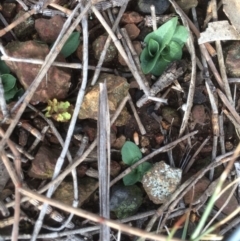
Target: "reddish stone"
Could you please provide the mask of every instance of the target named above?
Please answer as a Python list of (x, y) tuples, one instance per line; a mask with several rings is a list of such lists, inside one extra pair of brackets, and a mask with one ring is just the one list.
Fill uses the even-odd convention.
[(50, 44), (54, 42), (57, 38), (63, 26), (65, 21), (64, 18), (59, 15), (55, 15), (55, 16), (49, 19), (40, 18), (35, 21), (35, 28), (39, 35), (41, 39), (45, 42)]
[[(48, 71), (46, 76), (43, 79), (41, 83), (35, 92), (31, 100), (31, 104), (36, 104), (40, 102), (46, 103), (49, 99), (55, 98), (59, 100), (64, 99), (67, 95), (70, 86), (70, 82), (71, 76), (69, 70), (65, 68), (51, 67)], [(49, 49), (47, 45), (32, 41), (20, 42), (16, 41), (8, 44), (5, 49), (8, 55), (12, 57), (21, 58), (27, 58), (40, 59), (44, 60), (48, 53), (49, 53)], [(41, 65), (39, 65), (28, 63), (16, 62), (6, 61), (6, 63), (14, 74), (15, 74), (25, 90), (27, 90), (41, 69)], [(64, 57), (59, 57), (58, 60), (59, 61), (65, 62)]]

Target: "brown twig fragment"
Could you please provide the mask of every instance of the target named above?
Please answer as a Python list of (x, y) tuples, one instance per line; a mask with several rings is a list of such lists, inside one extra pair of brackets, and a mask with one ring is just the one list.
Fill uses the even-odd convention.
[(219, 96), (224, 104), (229, 110), (238, 124), (240, 124), (240, 117), (233, 106), (231, 104), (221, 90), (218, 89), (216, 90)]
[[(158, 79), (152, 86), (150, 90), (150, 96), (154, 97), (154, 96), (166, 87), (173, 83), (174, 79), (175, 80), (184, 73), (183, 67), (180, 65), (178, 64), (181, 62), (175, 61), (174, 62), (169, 65), (169, 66)], [(145, 104), (148, 100), (147, 96), (145, 95), (139, 99), (136, 104), (139, 108)]]
[(141, 80), (141, 78), (135, 66), (132, 66), (126, 53), (120, 42), (115, 35), (102, 16), (95, 6), (92, 6), (91, 8), (95, 15), (102, 24), (108, 33), (111, 37), (120, 54), (121, 54), (124, 60), (128, 66), (132, 73), (138, 83), (140, 88), (144, 91), (145, 95), (148, 96), (149, 94), (149, 89)]
[[(233, 106), (233, 100), (231, 92), (228, 81), (227, 77), (225, 64), (224, 61), (223, 53), (221, 44), (220, 40), (215, 41), (215, 42), (217, 53), (219, 67), (224, 87), (224, 90), (228, 99)], [(217, 21), (218, 18), (217, 13), (217, 5), (216, 0), (211, 0), (212, 12), (213, 20), (216, 21)]]
[(131, 97), (130, 94), (128, 94), (129, 98), (129, 99), (128, 101), (132, 110), (137, 123), (140, 131), (141, 135), (145, 135), (146, 133), (146, 131), (140, 119), (135, 107)]

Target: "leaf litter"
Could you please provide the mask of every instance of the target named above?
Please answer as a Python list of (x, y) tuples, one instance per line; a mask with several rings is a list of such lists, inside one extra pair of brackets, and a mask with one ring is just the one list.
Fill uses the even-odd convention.
[[(0, 85), (1, 126), (1, 162), (5, 168), (1, 168), (0, 185), (3, 193), (12, 193), (0, 200), (0, 238), (15, 240), (23, 238), (34, 240), (40, 238), (47, 240), (56, 232), (65, 239), (78, 240), (80, 234), (91, 240), (112, 240), (115, 234), (122, 240), (129, 240), (131, 235), (149, 239), (162, 240), (172, 237), (177, 229), (182, 234), (170, 240), (194, 240), (202, 237), (209, 238), (209, 229), (217, 238), (233, 233), (232, 226), (227, 217), (232, 214), (232, 221), (238, 223), (238, 196), (235, 192), (237, 183), (234, 187), (234, 166), (238, 172), (239, 115), (234, 104), (238, 102), (238, 75), (231, 76), (228, 66), (235, 67), (230, 61), (237, 62), (237, 56), (228, 56), (234, 52), (229, 50), (230, 40), (239, 40), (238, 23), (234, 17), (240, 9), (236, 2), (227, 3), (223, 1), (223, 12), (215, 0), (210, 0), (208, 6), (199, 1), (197, 6), (186, 0), (184, 12), (174, 0), (169, 1), (173, 8), (166, 11), (163, 22), (151, 12), (141, 15), (131, 1), (117, 1), (112, 0), (81, 3), (58, 3), (46, 2), (38, 8), (33, 8), (33, 1), (19, 1), (18, 7), (22, 6), (28, 13), (18, 16), (18, 23), (14, 20), (17, 4), (10, 4), (6, 1), (1, 6), (2, 15), (1, 22), (6, 17), (13, 24), (2, 27), (0, 34), (2, 38), (1, 49), (2, 55), (0, 65), (2, 85)], [(47, 17), (51, 20), (52, 16), (46, 15), (50, 6), (65, 18), (62, 28), (45, 48), (46, 55), (16, 56), (6, 51), (9, 41), (42, 41), (43, 34), (33, 34), (33, 20)], [(98, 79), (100, 72), (113, 81), (109, 76), (121, 76), (130, 87), (128, 93), (105, 89), (104, 95), (94, 92), (85, 112), (91, 112), (94, 105), (96, 118), (78, 118), (85, 103), (86, 95), (99, 85)], [(156, 192), (171, 191), (158, 207), (151, 201), (150, 190), (145, 191), (141, 182), (144, 178), (150, 180), (154, 177), (164, 179), (167, 185), (158, 184), (153, 187)], [(167, 35), (161, 41), (151, 28), (145, 26), (157, 20), (159, 29), (169, 23), (174, 23), (172, 27), (164, 30)], [(62, 96), (59, 92), (61, 76), (64, 72), (71, 75), (71, 84), (65, 87), (66, 95)], [(111, 61), (103, 61), (112, 39), (119, 53), (111, 57)], [(131, 29), (138, 29), (134, 41), (145, 42), (142, 52), (134, 50)], [(189, 8), (192, 12), (194, 21), (201, 27), (205, 16), (205, 23), (211, 18), (215, 21), (210, 23), (206, 29), (197, 29), (189, 18)], [(176, 180), (176, 186), (171, 186), (173, 170), (183, 171), (182, 181)], [(23, 69), (33, 74), (27, 86), (21, 81)], [(159, 227), (160, 234), (153, 234), (149, 231), (157, 229), (156, 219), (164, 214)], [(19, 26), (15, 35), (15, 26), (20, 22), (27, 21), (31, 15), (30, 25), (22, 25), (23, 35)], [(218, 197), (221, 187), (226, 188), (227, 185), (233, 186), (223, 197)], [(204, 101), (199, 105), (194, 96), (201, 89)], [(163, 171), (156, 168), (160, 162), (171, 167)], [(117, 105), (113, 107), (115, 99), (110, 96), (111, 91), (119, 97)], [(144, 60), (156, 55), (154, 63), (150, 61), (143, 66)], [(224, 10), (232, 25), (222, 19)], [(112, 168), (117, 168), (118, 176), (111, 176)], [(43, 181), (37, 176), (41, 171), (47, 178)], [(219, 68), (212, 56), (217, 52)], [(100, 36), (105, 36), (101, 44), (96, 40)], [(173, 231), (168, 235), (164, 230), (163, 226)], [(218, 229), (220, 219), (225, 225)], [(160, 54), (165, 64), (158, 62)], [(50, 99), (45, 91), (53, 92)], [(137, 145), (132, 142), (136, 137), (138, 132)], [(205, 177), (207, 185), (201, 186)], [(119, 61), (118, 55), (122, 55), (123, 61)], [(19, 203), (22, 195), (25, 203)], [(24, 129), (29, 133), (23, 137)], [(188, 38), (182, 33), (187, 30)], [(50, 72), (62, 71), (57, 75)], [(97, 59), (94, 51), (99, 51)], [(46, 116), (41, 112), (46, 108)], [(194, 40), (193, 33), (199, 38)], [(212, 217), (218, 210), (218, 216)], [(224, 59), (227, 53), (228, 61)], [(15, 63), (21, 63), (21, 68)], [(201, 109), (195, 114), (200, 105)], [(134, 25), (130, 29), (128, 24)], [(10, 116), (14, 112), (15, 118)], [(224, 182), (228, 174), (228, 181)]]

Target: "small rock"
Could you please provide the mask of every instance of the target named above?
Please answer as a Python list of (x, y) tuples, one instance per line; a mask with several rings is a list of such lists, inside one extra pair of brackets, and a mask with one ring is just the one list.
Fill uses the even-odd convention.
[(150, 145), (150, 142), (148, 137), (146, 136), (142, 136), (141, 141), (141, 147), (146, 147)]
[(240, 43), (239, 41), (230, 45), (227, 52), (225, 64), (228, 76), (231, 77), (239, 78), (240, 76)]
[(120, 150), (126, 141), (126, 137), (123, 135), (122, 135), (116, 139), (112, 145), (112, 148), (114, 148), (118, 150)]
[(2, 13), (4, 17), (8, 18), (12, 18), (14, 15), (16, 11), (16, 4), (14, 3), (8, 3), (6, 2), (2, 4)]
[[(84, 177), (80, 179), (79, 178), (78, 187), (79, 199), (79, 203), (78, 207), (80, 207), (84, 202), (84, 201), (88, 199), (91, 194), (95, 191), (98, 185), (98, 181), (93, 178), (88, 177)], [(65, 204), (72, 206), (72, 203), (74, 198), (74, 194), (72, 182), (63, 181), (55, 192), (53, 196), (53, 198), (58, 200)]]
[[(124, 97), (128, 94), (129, 84), (128, 84), (126, 79), (122, 77), (117, 76), (110, 74), (104, 74), (106, 73), (99, 75), (99, 79), (97, 83), (106, 81), (108, 93), (109, 108), (110, 114), (113, 114)], [(81, 108), (78, 117), (80, 119), (85, 119), (89, 118), (97, 120), (98, 115), (98, 111), (99, 89), (99, 85), (97, 84), (93, 87), (88, 89), (86, 94), (85, 94)]]
[[(57, 99), (64, 99), (67, 95), (71, 83), (70, 80), (71, 78), (70, 71), (65, 68), (51, 67), (48, 72), (47, 77), (44, 78), (32, 97), (31, 103), (34, 104), (41, 102), (46, 103), (50, 99), (56, 98)], [(35, 41), (31, 41), (21, 42), (15, 41), (8, 44), (5, 48), (7, 54), (13, 57), (20, 58), (24, 58), (45, 59), (45, 58), (49, 52), (48, 46)], [(11, 70), (18, 78), (18, 79), (23, 86), (26, 91), (32, 83), (41, 68), (41, 65), (26, 63), (6, 61), (6, 63)], [(63, 57), (59, 57), (57, 61), (66, 62)]]
[(133, 23), (137, 24), (138, 23), (142, 21), (143, 21), (144, 18), (138, 13), (133, 11), (131, 12), (125, 12), (122, 17), (121, 22), (122, 23), (126, 24)]
[(176, 2), (185, 13), (189, 13), (187, 12), (192, 8), (197, 6), (198, 4), (198, 0), (177, 0)]
[[(25, 39), (29, 37), (34, 31), (34, 21), (33, 17), (29, 17), (24, 21), (17, 25), (13, 30), (16, 35), (19, 39)], [(24, 13), (26, 12), (21, 10), (16, 16), (13, 20), (14, 21), (18, 19), (23, 15), (26, 14)]]
[(133, 40), (137, 38), (140, 32), (139, 28), (134, 24), (126, 24), (124, 27), (126, 30), (128, 34), (130, 39)]
[[(104, 47), (106, 41), (108, 37), (104, 35), (101, 35), (94, 41), (92, 46), (93, 46), (94, 55), (96, 59), (99, 59)], [(108, 48), (107, 52), (105, 56), (104, 62), (109, 62), (113, 60), (116, 57), (117, 53), (117, 49), (112, 41), (111, 42)]]
[[(184, 197), (184, 201), (186, 204), (190, 204), (191, 202), (196, 203), (197, 203), (200, 198), (204, 192), (208, 187), (210, 183), (210, 182), (205, 176), (198, 181), (194, 187), (194, 189), (192, 189), (185, 194)], [(194, 190), (194, 194), (193, 192)], [(192, 199), (193, 197), (193, 201)]]
[(161, 145), (162, 144), (164, 140), (164, 136), (162, 134), (158, 134), (155, 136), (155, 140), (157, 144), (157, 145)]
[(110, 175), (114, 177), (115, 177), (120, 173), (121, 169), (121, 167), (119, 163), (113, 160), (112, 160), (110, 164)]
[(110, 201), (110, 210), (114, 212), (119, 219), (125, 218), (130, 216), (134, 214), (138, 209), (142, 203), (143, 198), (142, 197), (142, 192), (140, 188), (135, 185), (129, 186), (117, 185), (119, 186), (114, 186), (111, 194)]
[(120, 114), (115, 122), (115, 125), (118, 126), (123, 126), (127, 124), (131, 117), (131, 116), (127, 110), (127, 109), (128, 108), (124, 107)]
[[(138, 41), (133, 41), (132, 43), (135, 50), (138, 56), (140, 56), (140, 55), (142, 51), (141, 43)], [(121, 65), (126, 66), (127, 66), (126, 62), (125, 61), (120, 53), (118, 53), (118, 60)]]
[(42, 179), (47, 179), (52, 178), (53, 173), (55, 166), (57, 160), (60, 155), (61, 151), (60, 149), (55, 148), (43, 145), (42, 145), (38, 151), (37, 155), (36, 155), (28, 172), (28, 175), (31, 177)]
[(41, 39), (42, 40), (47, 43), (52, 44), (57, 38), (62, 28), (65, 21), (64, 18), (59, 15), (56, 15), (49, 19), (41, 18), (36, 20), (35, 23), (35, 28), (39, 35)]
[(153, 201), (155, 204), (159, 204), (163, 203), (169, 199), (169, 198), (179, 185), (181, 181), (182, 171), (181, 169), (173, 168), (168, 165), (163, 161), (162, 161), (155, 164), (154, 167), (143, 176), (142, 183), (145, 190), (148, 195), (149, 199)]
[(196, 124), (204, 125), (206, 120), (206, 116), (205, 109), (204, 105), (195, 105), (192, 109), (191, 115), (192, 123), (190, 125), (190, 129), (193, 130)]
[(153, 5), (155, 6), (155, 10), (157, 15), (161, 15), (162, 14), (169, 8), (170, 4), (171, 3), (167, 0), (138, 0), (136, 4), (137, 4), (137, 10), (145, 14), (151, 14), (150, 6)]
[[(227, 205), (224, 207), (223, 212), (224, 214), (229, 215), (239, 207), (238, 201), (234, 195), (233, 194), (229, 201)], [(230, 187), (232, 188), (227, 189), (227, 191), (223, 193), (215, 203), (215, 206), (219, 209), (220, 209), (229, 197), (234, 186)], [(227, 180), (224, 184), (222, 189), (223, 189), (228, 185), (231, 183)]]
[(231, 151), (234, 147), (233, 143), (229, 141), (226, 141), (225, 143), (225, 147), (227, 151)]
[(78, 166), (77, 169), (77, 173), (78, 177), (82, 177), (85, 176), (87, 169), (88, 171), (88, 166), (86, 164), (82, 164)]
[(162, 108), (162, 115), (163, 119), (164, 119), (169, 123), (171, 124), (171, 122), (173, 126), (180, 126), (181, 122), (181, 119), (177, 110), (173, 108), (169, 107), (168, 108), (167, 106)]

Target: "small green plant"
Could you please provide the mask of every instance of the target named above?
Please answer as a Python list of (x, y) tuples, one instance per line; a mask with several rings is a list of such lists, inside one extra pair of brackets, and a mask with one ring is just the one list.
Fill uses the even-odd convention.
[(64, 45), (61, 51), (62, 54), (65, 58), (71, 55), (77, 48), (80, 42), (80, 33), (78, 32), (73, 32), (70, 36), (69, 38)]
[[(142, 154), (140, 150), (137, 145), (132, 142), (128, 141), (126, 141), (121, 150), (122, 158), (123, 162), (128, 165), (131, 166), (142, 158)], [(123, 177), (123, 181), (125, 186), (127, 186), (135, 184), (137, 182), (142, 180), (143, 176), (152, 166), (150, 163), (146, 162), (145, 162), (141, 164), (129, 174)]]
[(46, 118), (47, 117), (51, 117), (55, 120), (59, 122), (68, 122), (71, 118), (72, 109), (72, 105), (67, 101), (63, 102), (58, 102), (58, 100), (54, 98), (51, 102), (51, 100), (48, 100), (48, 106), (43, 110), (48, 112), (45, 113)]
[(146, 43), (146, 47), (143, 50), (140, 57), (141, 65), (144, 74), (150, 73), (157, 76), (160, 76), (169, 64), (174, 61), (182, 58), (182, 48), (188, 37), (188, 31), (184, 26), (178, 25), (178, 19), (179, 18), (175, 17), (170, 20), (161, 26), (155, 31), (150, 33), (145, 37), (144, 42)]
[(16, 78), (12, 75), (8, 73), (10, 73), (10, 69), (9, 68), (5, 63), (4, 61), (0, 60), (0, 70), (1, 76), (4, 92), (4, 97), (6, 101), (9, 101), (14, 98), (14, 97), (19, 91), (19, 90), (16, 84)]

